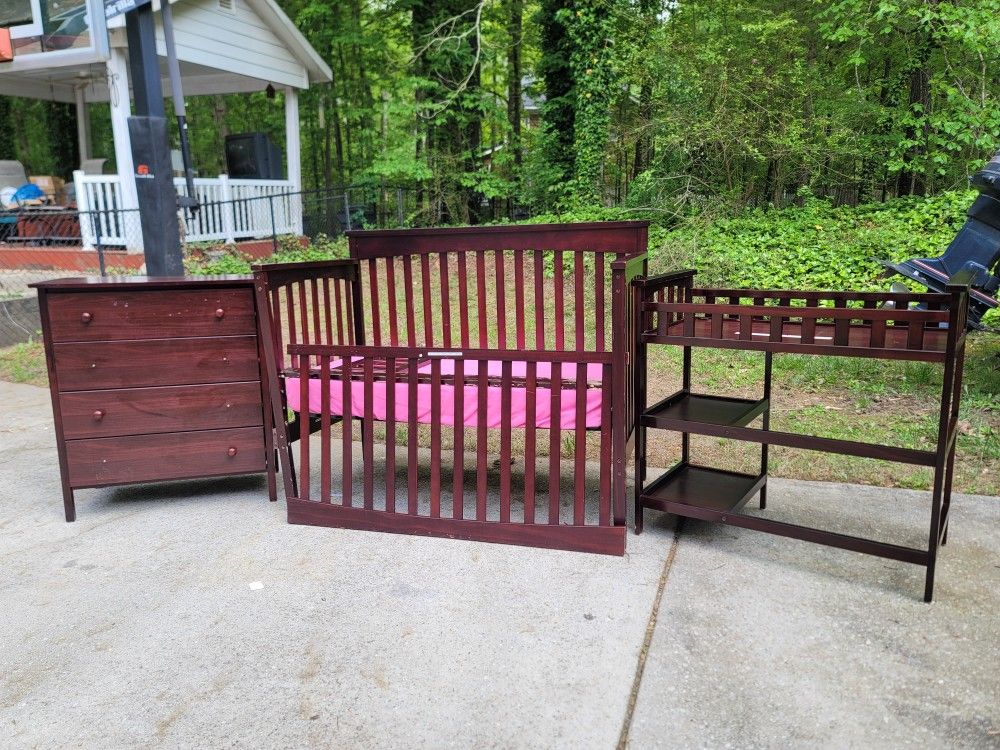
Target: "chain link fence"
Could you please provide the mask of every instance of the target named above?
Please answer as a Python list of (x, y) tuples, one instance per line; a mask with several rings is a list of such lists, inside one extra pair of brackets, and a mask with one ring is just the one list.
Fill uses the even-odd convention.
[[(144, 271), (143, 236), (139, 209), (119, 208), (117, 200), (111, 199), (84, 211), (57, 205), (33, 204), (0, 210), (0, 347), (38, 338), (39, 323), (36, 296), (30, 284), (41, 280), (70, 276), (138, 274)], [(178, 212), (180, 239), (186, 255), (236, 250), (255, 258), (265, 258), (277, 251), (283, 238), (336, 237), (351, 229), (402, 227), (420, 219), (420, 193), (408, 187), (348, 186), (313, 191), (267, 193), (231, 200), (206, 200), (202, 194), (198, 211), (183, 209)]]

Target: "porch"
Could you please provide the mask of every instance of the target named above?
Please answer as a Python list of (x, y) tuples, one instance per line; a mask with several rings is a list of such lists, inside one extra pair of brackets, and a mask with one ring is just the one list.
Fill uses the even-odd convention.
[[(172, 5), (177, 53), (185, 97), (266, 91), (284, 110), (283, 154), (282, 179), (233, 179), (226, 175), (197, 177), (194, 188), (205, 209), (196, 213), (184, 212), (185, 242), (231, 242), (302, 231), (302, 220), (293, 195), (302, 191), (298, 92), (331, 79), (330, 69), (274, 0), (173, 0)], [(16, 44), (14, 60), (0, 63), (0, 95), (73, 103), (80, 165), (65, 165), (62, 177), (72, 176), (74, 198), (62, 207), (79, 212), (79, 245), (87, 250), (100, 246), (119, 247), (138, 254), (142, 251), (141, 230), (128, 216), (138, 210), (132, 155), (127, 123), (133, 109), (127, 38), (122, 15), (109, 20), (105, 29), (99, 3), (87, 16), (80, 38), (106, 37), (106, 44), (94, 44), (92, 50), (68, 49), (46, 52), (44, 44)], [(104, 102), (110, 107), (114, 154), (92, 152), (89, 107)], [(169, 91), (159, 1), (154, 1), (160, 70), (164, 91)], [(83, 167), (97, 158), (114, 165), (111, 175)], [(174, 182), (181, 194), (186, 188), (179, 178)], [(56, 0), (39, 0), (44, 6), (52, 5)], [(191, 123), (192, 128), (207, 126), (203, 123)]]

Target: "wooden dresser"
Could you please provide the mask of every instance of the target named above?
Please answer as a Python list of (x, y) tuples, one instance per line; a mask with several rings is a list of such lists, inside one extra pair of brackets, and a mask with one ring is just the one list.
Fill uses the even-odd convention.
[(276, 500), (270, 409), (261, 408), (267, 397), (252, 276), (147, 278), (143, 277), (61, 279), (37, 283), (42, 324), (67, 521), (75, 520), (74, 489), (155, 481), (267, 472), (270, 500)]

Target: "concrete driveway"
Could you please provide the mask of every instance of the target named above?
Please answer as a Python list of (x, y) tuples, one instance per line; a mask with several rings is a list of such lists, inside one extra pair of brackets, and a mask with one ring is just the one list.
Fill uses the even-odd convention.
[[(740, 530), (688, 523), (678, 534), (669, 519), (650, 512), (643, 536), (630, 535), (625, 558), (286, 525), (283, 503), (269, 504), (260, 478), (243, 478), (80, 491), (76, 524), (63, 522), (48, 393), (42, 389), (0, 383), (5, 415), (0, 423), (0, 747), (501, 748), (730, 747), (995, 747), (1000, 745), (1000, 503), (996, 498), (959, 496), (954, 502), (950, 540), (940, 561), (935, 604), (921, 603), (923, 569)], [(775, 480), (766, 512), (863, 530), (878, 526), (893, 541), (917, 541), (925, 532), (928, 501), (923, 493)]]

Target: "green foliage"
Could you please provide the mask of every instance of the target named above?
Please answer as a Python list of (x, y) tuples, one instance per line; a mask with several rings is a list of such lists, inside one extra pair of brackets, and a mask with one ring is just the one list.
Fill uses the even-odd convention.
[(752, 287), (872, 290), (884, 290), (888, 284), (879, 260), (902, 260), (911, 257), (938, 256), (951, 241), (965, 221), (965, 212), (976, 194), (965, 191), (951, 191), (930, 199), (908, 197), (856, 207), (836, 207), (823, 200), (808, 197), (803, 205), (779, 210), (750, 210), (733, 218), (695, 217), (663, 234), (662, 242), (651, 243), (651, 264), (657, 271), (687, 267), (698, 268), (701, 282), (707, 285), (720, 284)]
[(186, 272), (193, 275), (222, 275), (250, 273), (252, 265), (256, 263), (287, 263), (339, 259), (349, 257), (346, 237), (329, 238), (324, 235), (319, 235), (306, 243), (298, 238), (290, 236), (278, 237), (278, 250), (269, 257), (256, 259), (236, 249), (224, 246), (218, 247), (196, 248), (188, 254), (184, 261)]
[[(354, 184), (413, 188), (417, 206), (407, 209), (414, 224), (484, 222), (515, 214), (514, 206), (546, 211), (610, 205), (650, 209), (666, 221), (722, 205), (721, 215), (733, 215), (747, 206), (788, 206), (803, 187), (848, 205), (957, 189), (1000, 145), (1000, 0), (927, 3), (923, 0), (690, 0), (668, 3), (657, 0), (407, 0), (392, 2), (281, 0), (282, 7), (332, 70), (332, 80), (301, 91), (302, 173), (306, 188)], [(78, 164), (72, 106), (11, 96), (0, 107), (0, 158), (18, 158), (31, 173), (69, 175)], [(225, 134), (261, 130), (284, 143), (283, 90), (187, 98), (194, 166), (205, 177), (223, 172)], [(114, 160), (108, 107), (90, 104), (93, 154)], [(524, 83), (523, 108), (510, 106)]]

